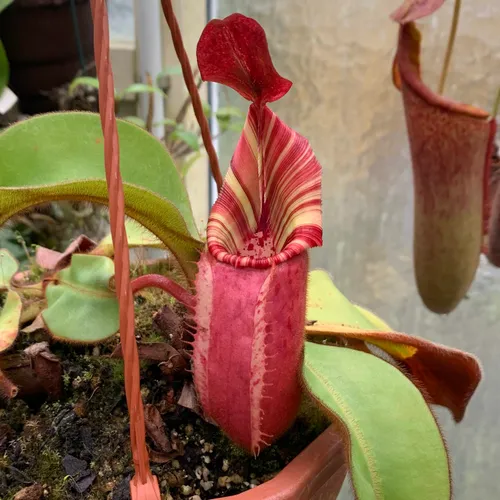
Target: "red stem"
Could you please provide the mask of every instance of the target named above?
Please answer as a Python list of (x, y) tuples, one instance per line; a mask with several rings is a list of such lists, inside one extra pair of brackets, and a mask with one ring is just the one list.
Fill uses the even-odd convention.
[(147, 274), (134, 279), (131, 283), (132, 292), (135, 293), (145, 288), (158, 288), (163, 290), (180, 302), (189, 308), (193, 308), (195, 304), (195, 299), (188, 291), (181, 286), (163, 275), (155, 274)]
[(165, 17), (170, 30), (174, 47), (181, 66), (186, 86), (189, 92), (193, 106), (194, 112), (201, 130), (204, 145), (208, 155), (212, 173), (216, 183), (219, 193), (223, 183), (223, 178), (221, 173), (217, 156), (211, 137), (208, 122), (203, 109), (197, 86), (195, 82), (189, 58), (184, 46), (179, 26), (173, 9), (171, 0), (161, 0), (162, 6)]

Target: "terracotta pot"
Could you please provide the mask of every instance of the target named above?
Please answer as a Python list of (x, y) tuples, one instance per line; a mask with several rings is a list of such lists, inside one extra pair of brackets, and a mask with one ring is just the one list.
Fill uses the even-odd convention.
[[(57, 110), (57, 104), (46, 95), (53, 89), (71, 81), (82, 68), (71, 8), (70, 0), (17, 0), (0, 15), (0, 32), (10, 65), (10, 76), (9, 87), (19, 96), (21, 112), (28, 114)], [(75, 0), (74, 4), (81, 49), (84, 64), (89, 65), (93, 60), (93, 27), (89, 0)]]
[(346, 475), (346, 470), (343, 445), (340, 437), (332, 425), (326, 430), (289, 464), (273, 479), (253, 489), (240, 494), (228, 497), (240, 500), (336, 500)]

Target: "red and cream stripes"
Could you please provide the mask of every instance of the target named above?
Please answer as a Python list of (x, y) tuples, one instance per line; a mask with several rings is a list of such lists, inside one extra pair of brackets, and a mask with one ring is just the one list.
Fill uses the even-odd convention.
[[(321, 168), (314, 155), (308, 141), (283, 123), (269, 108), (252, 104), (221, 193), (212, 211), (208, 225), (208, 249), (217, 260), (241, 267), (247, 266), (261, 268), (282, 262), (307, 249), (322, 244), (321, 213)], [(271, 239), (271, 250), (266, 257), (258, 256), (259, 239), (263, 245), (266, 239)], [(262, 233), (261, 238), (255, 237), (254, 248), (247, 246), (257, 233)]]

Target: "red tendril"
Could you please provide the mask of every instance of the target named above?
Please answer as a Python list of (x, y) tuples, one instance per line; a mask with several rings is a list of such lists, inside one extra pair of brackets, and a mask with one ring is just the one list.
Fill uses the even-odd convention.
[(124, 361), (125, 389), (130, 418), (131, 447), (136, 474), (131, 482), (132, 499), (140, 500), (160, 500), (160, 495), (157, 480), (153, 477), (149, 468), (148, 453), (146, 447), (144, 413), (140, 389), (140, 369), (138, 353), (134, 333), (134, 313), (133, 296), (130, 283), (129, 251), (124, 222), (125, 216), (123, 186), (119, 166), (119, 145), (115, 113), (113, 72), (111, 68), (109, 48), (109, 26), (105, 0), (92, 0), (91, 4), (94, 27), (94, 47), (99, 87), (99, 106), (104, 142), (104, 157), (109, 200), (110, 222), (112, 239), (115, 250), (115, 277), (120, 313), (120, 336)]
[(194, 79), (190, 62), (184, 46), (180, 30), (172, 5), (171, 0), (161, 0), (162, 6), (165, 17), (170, 30), (175, 51), (181, 65), (184, 79), (192, 102), (195, 115), (201, 130), (202, 139), (209, 158), (211, 170), (219, 192), (223, 183), (223, 178), (220, 169), (216, 152), (212, 142), (210, 131), (207, 119), (204, 113), (203, 108), (197, 87)]

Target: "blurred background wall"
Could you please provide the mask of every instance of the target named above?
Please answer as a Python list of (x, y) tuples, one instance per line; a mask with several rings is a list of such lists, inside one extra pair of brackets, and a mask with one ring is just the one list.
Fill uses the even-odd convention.
[[(397, 37), (397, 26), (387, 18), (400, 0), (353, 0), (346, 2), (318, 0), (220, 0), (216, 4), (217, 18), (237, 11), (257, 19), (266, 30), (274, 62), (279, 72), (295, 84), (287, 96), (272, 106), (284, 121), (309, 139), (324, 170), (324, 247), (312, 252), (312, 265), (325, 268), (332, 274), (337, 285), (350, 299), (374, 310), (396, 329), (418, 335), (472, 352), (481, 358), (485, 376), (462, 424), (457, 427), (446, 412), (438, 411), (452, 454), (456, 500), (496, 498), (499, 490), (496, 475), (500, 458), (500, 428), (497, 423), (500, 410), (500, 271), (482, 262), (467, 299), (450, 316), (436, 316), (424, 308), (416, 292), (412, 264), (413, 197), (408, 145), (400, 96), (391, 84), (390, 70)], [(491, 110), (496, 90), (500, 84), (500, 2), (496, 0), (464, 0), (459, 32), (445, 95)], [(449, 0), (439, 12), (421, 23), (424, 39), (423, 75), (426, 83), (436, 89), (451, 20), (453, 2)], [(227, 168), (237, 137), (233, 135), (221, 139), (222, 164)], [(243, 110), (247, 106), (230, 91), (220, 88), (220, 105), (241, 104)]]

